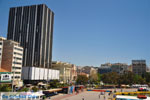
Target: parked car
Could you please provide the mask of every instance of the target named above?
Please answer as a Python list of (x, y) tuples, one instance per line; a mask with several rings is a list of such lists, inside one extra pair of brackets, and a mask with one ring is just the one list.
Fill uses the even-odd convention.
[(139, 86), (138, 91), (148, 91), (147, 87), (140, 87)]

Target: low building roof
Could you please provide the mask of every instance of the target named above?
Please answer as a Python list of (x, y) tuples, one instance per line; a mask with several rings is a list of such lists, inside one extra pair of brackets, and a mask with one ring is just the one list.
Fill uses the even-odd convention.
[(2, 41), (7, 39), (4, 37), (0, 37), (0, 41), (1, 39)]
[(10, 72), (2, 68), (0, 68), (0, 72)]

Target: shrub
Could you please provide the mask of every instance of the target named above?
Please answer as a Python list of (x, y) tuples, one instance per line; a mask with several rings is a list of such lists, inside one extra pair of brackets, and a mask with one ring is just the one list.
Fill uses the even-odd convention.
[(32, 87), (33, 92), (37, 92), (39, 89), (38, 88), (34, 86), (35, 87)]
[(52, 80), (54, 81), (50, 82), (50, 87), (53, 88), (57, 88), (59, 85), (60, 84), (58, 80)]
[(17, 92), (25, 92), (29, 91), (29, 88), (25, 88), (27, 87), (23, 88)]
[(0, 87), (0, 92), (10, 92), (12, 90), (10, 85), (6, 84), (1, 84)]

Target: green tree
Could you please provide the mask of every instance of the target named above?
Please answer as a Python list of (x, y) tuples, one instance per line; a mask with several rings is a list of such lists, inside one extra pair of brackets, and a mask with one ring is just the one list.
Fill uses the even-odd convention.
[(139, 82), (139, 84), (145, 84), (146, 82), (145, 78), (143, 78), (140, 76), (138, 80)]
[(56, 88), (60, 86), (60, 82), (57, 80), (52, 80), (54, 81), (50, 82), (50, 87), (52, 88)]
[(112, 72), (108, 73), (102, 74), (101, 79), (104, 83), (111, 84), (117, 84), (118, 83), (119, 75), (115, 72)]
[(10, 92), (11, 90), (11, 86), (7, 84), (0, 84), (0, 92)]
[(37, 92), (39, 89), (35, 86), (33, 87), (32, 88), (33, 92)]
[(122, 76), (121, 74), (119, 78), (120, 84), (127, 84), (125, 85), (130, 84), (130, 85), (133, 84), (142, 84), (146, 83), (146, 82), (145, 78), (142, 78), (142, 76), (135, 74), (131, 72), (126, 72), (128, 73), (124, 73)]
[(150, 82), (150, 73), (148, 72), (146, 73), (145, 73), (144, 77), (147, 84), (149, 84)]
[(142, 77), (142, 76), (135, 74), (133, 80), (135, 85), (136, 84), (140, 84), (143, 83), (141, 84), (145, 83), (145, 79), (143, 78)]
[(78, 75), (76, 82), (78, 84), (84, 85), (88, 83), (88, 77), (85, 75)]
[(98, 81), (98, 77), (97, 73), (91, 73), (89, 77), (90, 83), (97, 83)]
[(114, 72), (112, 72), (110, 73), (102, 74), (101, 79), (104, 83), (113, 84), (118, 84), (120, 86), (122, 84), (126, 84), (126, 85), (130, 84), (128, 85), (135, 84), (144, 84), (150, 82), (149, 78), (150, 80), (150, 73), (146, 73), (144, 77), (144, 79), (142, 76), (135, 74), (131, 72), (127, 72), (123, 74), (120, 74), (120, 75)]
[(99, 73), (97, 74), (98, 78), (99, 83), (101, 80), (102, 75)]
[(109, 83), (108, 74), (106, 73), (104, 74), (102, 74), (101, 79), (104, 83)]
[(117, 84), (118, 82), (119, 76), (120, 75), (115, 72), (111, 72), (113, 73), (109, 73), (110, 78), (109, 78), (111, 83), (113, 84)]
[(30, 88), (24, 87), (20, 90), (17, 91), (20, 92), (26, 92), (30, 90), (28, 89)]
[(119, 82), (117, 83), (122, 84), (127, 84), (125, 85), (129, 84), (133, 84), (134, 83), (134, 79), (133, 81), (135, 75), (131, 72), (127, 72), (121, 75), (119, 75), (119, 81), (118, 79)]

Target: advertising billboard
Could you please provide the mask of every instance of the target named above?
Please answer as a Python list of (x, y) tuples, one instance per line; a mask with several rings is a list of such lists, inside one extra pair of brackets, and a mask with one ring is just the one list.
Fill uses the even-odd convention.
[(5, 73), (7, 74), (1, 74), (0, 81), (1, 82), (11, 82), (11, 74), (9, 74)]

